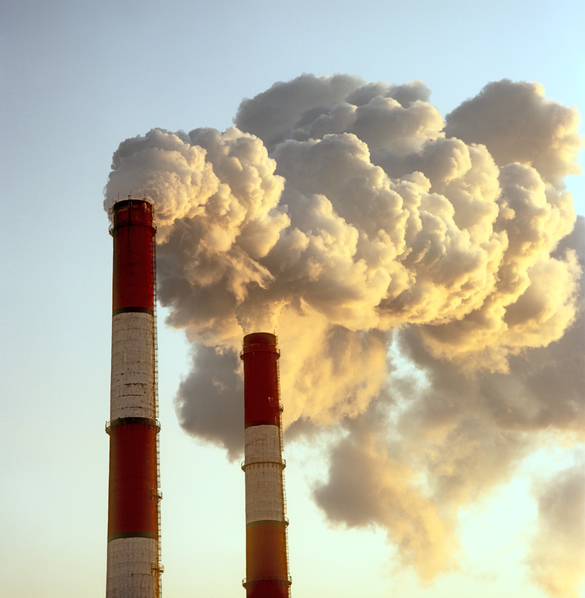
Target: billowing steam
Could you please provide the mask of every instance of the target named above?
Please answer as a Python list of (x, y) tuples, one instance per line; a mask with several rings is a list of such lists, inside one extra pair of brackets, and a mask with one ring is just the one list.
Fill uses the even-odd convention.
[[(209, 128), (173, 133), (157, 129), (123, 142), (115, 153), (106, 192), (106, 209), (114, 197), (131, 192), (149, 197), (157, 204), (159, 299), (171, 312), (166, 322), (183, 330), (196, 346), (193, 371), (180, 387), (176, 404), (181, 422), (187, 431), (225, 447), (232, 459), (242, 450), (242, 397), (238, 354), (243, 334), (258, 330), (276, 331), (282, 348), (281, 381), (289, 438), (335, 424), (348, 430), (331, 450), (329, 479), (315, 488), (315, 499), (330, 519), (350, 526), (379, 525), (424, 580), (457, 564), (457, 509), (481, 497), (506, 480), (544, 431), (582, 440), (585, 337), (582, 306), (583, 220), (577, 221), (563, 178), (578, 171), (575, 160), (581, 146), (578, 111), (547, 100), (540, 84), (496, 81), (443, 118), (429, 102), (430, 92), (420, 80), (403, 85), (370, 84), (346, 75), (318, 78), (306, 74), (242, 102), (232, 127), (223, 133)], [(546, 568), (542, 568), (537, 544), (531, 561), (537, 581), (552, 595), (562, 596)], [(396, 350), (417, 366), (415, 373), (394, 372)], [(544, 520), (557, 515), (546, 507), (547, 491), (539, 498)]]

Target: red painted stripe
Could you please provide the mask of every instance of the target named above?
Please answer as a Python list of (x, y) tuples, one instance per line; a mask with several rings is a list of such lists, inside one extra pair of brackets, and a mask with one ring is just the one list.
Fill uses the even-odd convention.
[(139, 308), (150, 310), (154, 309), (153, 262), (153, 247), (155, 232), (153, 224), (153, 205), (144, 200), (124, 200), (113, 205), (113, 225), (112, 234), (114, 241), (113, 280), (113, 311), (131, 308)]
[(286, 550), (286, 528), (283, 522), (274, 522), (250, 525), (246, 530), (246, 559), (247, 563), (246, 578), (246, 586), (248, 598), (255, 596), (267, 598), (286, 598), (288, 594), (288, 576)]
[(158, 511), (156, 441), (157, 427), (148, 423), (123, 423), (110, 428), (110, 460), (108, 538), (110, 540), (121, 537), (143, 536), (156, 538), (158, 534)]
[(276, 347), (276, 336), (269, 333), (254, 333), (245, 336), (243, 350), (241, 355), (244, 366), (244, 378), (245, 426), (263, 424), (280, 424), (280, 410), (278, 376), (278, 363), (279, 353)]
[(289, 598), (289, 583), (269, 580), (262, 580), (264, 581), (252, 582), (246, 582), (246, 598)]

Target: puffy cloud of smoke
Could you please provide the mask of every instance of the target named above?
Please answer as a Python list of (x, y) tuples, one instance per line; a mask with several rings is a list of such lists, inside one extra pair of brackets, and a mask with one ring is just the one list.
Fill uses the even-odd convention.
[[(373, 402), (363, 414), (343, 424), (348, 431), (336, 444), (331, 453), (329, 478), (315, 487), (315, 500), (332, 520), (351, 526), (367, 526), (375, 522), (385, 528), (390, 541), (400, 547), (403, 562), (414, 564), (423, 579), (451, 566), (457, 553), (455, 515), (460, 508), (485, 498), (512, 475), (523, 458), (542, 444), (543, 438), (560, 436), (563, 442), (582, 443), (585, 426), (585, 305), (581, 299), (574, 324), (558, 342), (510, 358), (509, 372), (476, 371), (472, 376), (455, 363), (434, 358), (425, 346), (421, 329), (413, 326), (398, 332), (395, 351), (416, 366), (415, 370), (395, 371), (384, 395)], [(579, 217), (574, 231), (560, 243), (555, 252), (556, 257), (575, 251), (581, 265), (585, 267), (585, 218)], [(550, 562), (560, 562), (564, 557), (563, 536), (559, 535), (556, 543), (548, 545)], [(566, 515), (578, 529), (585, 525), (582, 515), (574, 511)], [(402, 504), (407, 495), (410, 508), (402, 513), (397, 507), (386, 513), (387, 504)], [(406, 548), (403, 528), (409, 526), (409, 546), (417, 546), (416, 557)], [(429, 521), (441, 522), (446, 535), (431, 532), (435, 529)], [(544, 553), (538, 553), (543, 559), (533, 557), (544, 577)], [(580, 278), (581, 297), (585, 296), (585, 278)], [(401, 512), (401, 520), (398, 524), (391, 516)], [(389, 480), (380, 471), (387, 471), (393, 478)], [(352, 493), (344, 490), (354, 486)], [(376, 470), (378, 475), (366, 475)], [(582, 579), (577, 574), (575, 584)], [(570, 597), (571, 593), (557, 595)]]
[(464, 102), (447, 116), (445, 131), (447, 137), (455, 137), (467, 142), (485, 144), (499, 167), (516, 162), (534, 167), (547, 182), (562, 188), (564, 175), (580, 172), (574, 160), (583, 144), (577, 132), (579, 117), (577, 110), (569, 110), (545, 98), (543, 88), (540, 84), (526, 82), (516, 83), (506, 80), (487, 84), (478, 96)]
[[(583, 395), (583, 220), (572, 234), (576, 217), (563, 178), (576, 171), (575, 158), (581, 143), (577, 112), (546, 99), (539, 84), (494, 82), (443, 119), (429, 101), (430, 92), (419, 80), (402, 85), (366, 82), (346, 75), (319, 78), (306, 74), (242, 102), (232, 127), (223, 133), (210, 129), (172, 133), (158, 129), (122, 143), (116, 152), (106, 190), (106, 209), (116, 195), (143, 194), (157, 203), (159, 299), (170, 311), (167, 323), (183, 330), (195, 345), (193, 370), (180, 386), (176, 406), (183, 426), (194, 435), (224, 447), (234, 460), (242, 449), (241, 371), (238, 356), (243, 334), (259, 330), (276, 331), (283, 353), (281, 364), (285, 425), (293, 436), (336, 424), (348, 431), (331, 449), (329, 479), (315, 486), (315, 499), (330, 519), (351, 526), (382, 525), (403, 562), (413, 565), (424, 580), (455, 566), (457, 509), (486, 495), (510, 476), (542, 430), (580, 435), (584, 414)], [(393, 373), (392, 341), (417, 369), (415, 374)]]
[(581, 456), (577, 464), (561, 472), (538, 488), (539, 525), (534, 538), (528, 563), (536, 582), (552, 598), (578, 598), (580, 588), (585, 580), (585, 462)]
[(326, 511), (330, 521), (352, 527), (367, 527), (376, 525), (386, 529), (389, 541), (398, 547), (401, 563), (415, 567), (421, 579), (427, 581), (439, 572), (451, 569), (458, 549), (457, 539), (454, 533), (455, 513), (448, 504), (445, 508), (421, 491), (418, 471), (412, 468), (405, 453), (405, 448), (396, 443), (385, 442), (361, 419), (348, 425), (349, 434), (335, 446), (331, 453), (330, 475), (329, 482), (315, 489), (315, 500)]

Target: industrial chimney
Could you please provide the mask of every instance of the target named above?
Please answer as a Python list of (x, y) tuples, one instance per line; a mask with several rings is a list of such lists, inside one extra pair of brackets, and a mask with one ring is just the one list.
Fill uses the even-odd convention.
[(289, 598), (291, 582), (288, 571), (287, 532), (288, 521), (285, 515), (285, 500), (283, 474), (285, 463), (282, 459), (281, 420), (282, 408), (279, 399), (278, 352), (276, 336), (269, 333), (254, 333), (244, 336), (242, 356), (244, 367), (245, 434), (245, 460), (241, 467), (245, 471), (246, 513), (246, 578), (243, 583), (247, 598)]
[(128, 199), (114, 204), (110, 214), (110, 232), (113, 238), (113, 304), (110, 420), (105, 426), (110, 442), (107, 573), (106, 598), (159, 598), (161, 566), (159, 544), (160, 526), (158, 446), (156, 347), (155, 294), (155, 239), (154, 206), (147, 199)]

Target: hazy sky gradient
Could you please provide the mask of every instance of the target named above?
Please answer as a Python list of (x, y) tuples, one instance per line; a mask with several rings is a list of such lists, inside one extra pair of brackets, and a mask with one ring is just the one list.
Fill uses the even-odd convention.
[[(104, 425), (109, 416), (112, 246), (102, 202), (113, 153), (121, 141), (159, 127), (173, 131), (212, 126), (222, 131), (230, 126), (241, 101), (306, 72), (321, 76), (339, 72), (397, 84), (420, 78), (432, 92), (430, 100), (443, 116), (480, 91), (486, 83), (504, 78), (541, 82), (549, 99), (585, 112), (585, 42), (582, 32), (585, 10), (580, 0), (535, 1), (357, 2), (196, 2), (54, 0), (6, 0), (0, 8), (0, 190), (3, 213), (0, 261), (4, 293), (0, 306), (1, 353), (0, 357), (1, 491), (0, 595), (7, 597), (102, 597), (105, 591), (108, 448)], [(349, 530), (329, 525), (311, 497), (314, 485), (328, 473), (318, 448), (285, 441), (292, 595), (305, 598), (366, 595), (373, 598), (545, 597), (545, 592), (530, 580), (527, 561), (539, 558), (537, 541), (530, 552), (538, 512), (554, 523), (554, 490), (538, 481), (556, 479), (560, 488), (571, 486), (570, 472), (584, 463), (576, 447), (563, 448), (542, 437), (542, 448), (522, 463), (512, 481), (460, 515), (464, 559), (461, 570), (422, 587), (410, 569), (395, 571), (394, 550), (381, 529)], [(161, 441), (163, 594), (169, 598), (245, 596), (240, 580), (245, 576), (244, 473), (221, 450), (192, 439), (179, 426), (172, 401), (191, 364), (190, 349), (181, 333), (164, 327), (165, 310), (158, 309)], [(585, 186), (582, 175), (567, 179), (578, 213), (585, 216)], [(538, 541), (555, 541), (540, 528)]]

